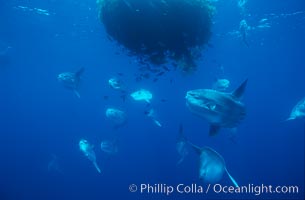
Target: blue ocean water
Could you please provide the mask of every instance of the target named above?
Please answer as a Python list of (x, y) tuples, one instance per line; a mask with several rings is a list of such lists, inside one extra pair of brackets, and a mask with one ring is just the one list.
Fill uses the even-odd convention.
[[(305, 37), (305, 4), (303, 0), (281, 1), (248, 1), (246, 5), (246, 16), (242, 15), (234, 0), (214, 2), (218, 12), (214, 15), (213, 33), (209, 47), (205, 49), (197, 71), (190, 75), (185, 75), (177, 71), (166, 74), (155, 83), (151, 79), (137, 82), (134, 76), (138, 67), (136, 58), (127, 56), (115, 43), (108, 40), (103, 26), (99, 20), (97, 7), (95, 1), (50, 0), (46, 1), (11, 0), (0, 2), (0, 52), (4, 52), (0, 59), (0, 152), (1, 157), (0, 172), (0, 199), (93, 199), (299, 199), (304, 199), (304, 138), (305, 124), (304, 119), (285, 121), (289, 116), (292, 109), (305, 95)], [(198, 185), (206, 189), (209, 185), (199, 180), (198, 164), (199, 158), (192, 149), (181, 164), (177, 166), (179, 157), (175, 147), (180, 124), (182, 122), (185, 136), (197, 146), (210, 146), (224, 157), (228, 169), (240, 186), (249, 185), (298, 186), (298, 193), (284, 192), (255, 195), (255, 193), (234, 194), (211, 192), (207, 193), (180, 193), (176, 191), (168, 195), (163, 192), (129, 192), (130, 185), (134, 184), (140, 189), (141, 184), (156, 186)], [(247, 116), (237, 128), (234, 140), (230, 139), (230, 130), (223, 129), (214, 138), (208, 135), (209, 125), (206, 121), (191, 114), (185, 104), (185, 95), (188, 90), (200, 88), (212, 88), (215, 78), (224, 77), (232, 81), (228, 90), (233, 91), (248, 77), (248, 84), (242, 100), (247, 107)], [(146, 103), (133, 101), (129, 96), (123, 102), (119, 93), (108, 86), (108, 79), (118, 74), (124, 74), (122, 78), (130, 90), (147, 89), (153, 93), (152, 104), (162, 125), (161, 129), (145, 116)], [(59, 73), (67, 71), (76, 71), (82, 67), (85, 69), (80, 90), (80, 99), (60, 84), (56, 78)], [(105, 117), (105, 108), (112, 106), (125, 110), (129, 120), (125, 126), (115, 129)], [(97, 161), (103, 173), (98, 174), (92, 164), (79, 149), (78, 143), (83, 137), (94, 145)], [(118, 154), (109, 157), (100, 150), (100, 141), (118, 137)], [(247, 47), (235, 33), (239, 28), (239, 22), (245, 18), (250, 26), (256, 28), (249, 31)], [(271, 27), (257, 28), (261, 19), (267, 19)], [(221, 186), (232, 185), (226, 174), (220, 182)], [(48, 14), (38, 11), (32, 8), (45, 9)]]

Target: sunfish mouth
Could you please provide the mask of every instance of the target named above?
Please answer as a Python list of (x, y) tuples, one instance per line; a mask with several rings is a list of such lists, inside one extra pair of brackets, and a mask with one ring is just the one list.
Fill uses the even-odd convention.
[(201, 107), (201, 108), (209, 110), (214, 110), (216, 107), (217, 106), (206, 99), (202, 98), (201, 98), (196, 94), (195, 94), (190, 91), (188, 92), (187, 93), (186, 97), (185, 97), (187, 101), (186, 101), (189, 107), (190, 106)]

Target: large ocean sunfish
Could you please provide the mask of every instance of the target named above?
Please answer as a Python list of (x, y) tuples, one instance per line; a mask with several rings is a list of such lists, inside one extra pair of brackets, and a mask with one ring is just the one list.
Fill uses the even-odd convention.
[(189, 110), (194, 114), (206, 120), (210, 123), (210, 135), (214, 135), (218, 133), (218, 132), (221, 127), (226, 128), (234, 128), (245, 118), (246, 114), (246, 110), (244, 104), (240, 100), (245, 90), (247, 83), (246, 79), (233, 93), (229, 93), (218, 91), (211, 89), (201, 89), (191, 90), (187, 92), (186, 97), (186, 104)]

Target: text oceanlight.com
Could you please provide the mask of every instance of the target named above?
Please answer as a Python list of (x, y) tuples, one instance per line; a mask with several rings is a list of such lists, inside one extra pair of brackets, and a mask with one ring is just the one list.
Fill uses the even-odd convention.
[(161, 194), (170, 195), (174, 193), (187, 194), (206, 194), (210, 193), (223, 194), (251, 194), (256, 196), (264, 194), (299, 194), (299, 186), (279, 186), (267, 185), (263, 184), (259, 185), (250, 184), (242, 186), (237, 187), (233, 186), (227, 186), (219, 184), (209, 184), (205, 186), (193, 183), (194, 184), (179, 184), (175, 185), (159, 184), (150, 184), (140, 184), (138, 185), (132, 184), (128, 187), (130, 192), (138, 192), (142, 194)]

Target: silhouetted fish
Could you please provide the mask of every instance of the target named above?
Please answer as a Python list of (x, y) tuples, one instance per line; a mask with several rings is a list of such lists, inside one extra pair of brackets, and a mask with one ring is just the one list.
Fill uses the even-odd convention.
[(170, 70), (168, 67), (164, 66), (162, 66), (163, 69), (167, 71), (171, 71)]
[(159, 73), (155, 76), (161, 76), (166, 72), (163, 71)]
[(124, 103), (126, 99), (126, 94), (121, 95), (120, 97), (123, 101)]

